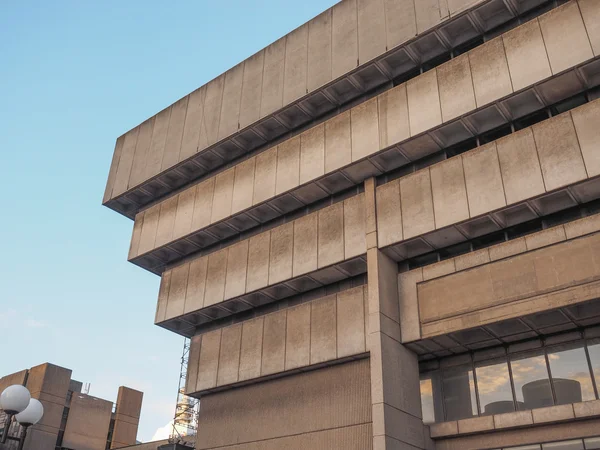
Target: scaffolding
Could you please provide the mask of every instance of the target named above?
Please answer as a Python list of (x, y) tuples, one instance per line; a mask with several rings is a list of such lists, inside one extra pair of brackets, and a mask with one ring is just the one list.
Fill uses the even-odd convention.
[(199, 404), (199, 400), (185, 395), (185, 389), (190, 348), (190, 340), (185, 337), (181, 360), (179, 382), (177, 394), (177, 400), (171, 433), (169, 439), (169, 443), (194, 444), (196, 438), (198, 422)]

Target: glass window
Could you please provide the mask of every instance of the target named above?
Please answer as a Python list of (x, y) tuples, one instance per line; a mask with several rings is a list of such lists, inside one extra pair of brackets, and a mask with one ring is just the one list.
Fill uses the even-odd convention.
[(549, 349), (548, 354), (548, 359), (553, 381), (557, 404), (567, 404), (596, 399), (591, 378), (589, 367), (583, 346), (583, 342), (574, 343), (563, 345)]
[(543, 349), (539, 349), (532, 352), (513, 356), (510, 361), (514, 384), (518, 410), (526, 410), (553, 405), (553, 398)]
[(440, 378), (441, 372), (437, 371), (438, 372), (431, 372), (421, 375), (420, 385), (421, 399), (423, 418), (423, 422), (427, 424), (444, 421), (441, 388), (441, 382)]
[(592, 372), (594, 373), (596, 385), (600, 390), (600, 339), (594, 339), (589, 341), (588, 342), (588, 351), (592, 368)]
[(505, 359), (488, 361), (476, 364), (476, 369), (477, 386), (479, 397), (481, 415), (487, 415), (505, 413), (514, 411), (514, 403), (507, 362)]
[(577, 440), (574, 440), (559, 442), (545, 444), (541, 445), (543, 450), (584, 450), (583, 443), (581, 439)]
[(443, 383), (444, 401), (446, 412), (446, 421), (462, 419), (472, 417), (478, 415), (475, 390), (475, 386), (472, 367), (468, 365), (455, 367), (443, 370)]

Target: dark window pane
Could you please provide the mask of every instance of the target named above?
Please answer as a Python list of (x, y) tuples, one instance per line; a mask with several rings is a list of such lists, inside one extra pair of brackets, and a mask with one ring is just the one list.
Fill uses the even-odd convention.
[(571, 440), (569, 441), (557, 442), (553, 443), (543, 444), (542, 447), (543, 450), (584, 450), (583, 444), (582, 440)]
[(514, 412), (514, 404), (508, 368), (507, 360), (493, 360), (476, 364), (477, 389), (479, 394), (480, 408), (482, 415), (496, 414), (510, 412)]
[(511, 357), (511, 367), (515, 388), (515, 393), (517, 401), (517, 408), (520, 410), (526, 410), (553, 405), (553, 400), (545, 358), (542, 349)]
[(596, 385), (599, 386), (600, 384), (600, 339), (595, 339), (588, 341), (588, 350), (592, 367), (593, 372), (595, 377)]
[(471, 366), (461, 366), (443, 370), (443, 384), (444, 400), (446, 412), (446, 420), (449, 421), (472, 417), (478, 415), (476, 401), (475, 389), (473, 373)]
[(583, 401), (594, 400), (595, 396), (587, 360), (583, 346), (583, 342), (572, 344), (562, 345), (558, 347), (554, 347), (548, 351), (548, 358), (553, 381), (557, 404), (566, 404), (579, 402)]
[(444, 421), (442, 401), (440, 372), (431, 372), (422, 375), (420, 382), (421, 400), (423, 416), (423, 422), (427, 424)]

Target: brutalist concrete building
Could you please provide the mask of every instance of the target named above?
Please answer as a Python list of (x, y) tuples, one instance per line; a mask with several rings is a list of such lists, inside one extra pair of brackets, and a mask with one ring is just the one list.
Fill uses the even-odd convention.
[(197, 449), (378, 449), (474, 450), (479, 449), (600, 449), (600, 42), (600, 0), (344, 0), (118, 138), (103, 204), (134, 220), (129, 261), (162, 277), (155, 324), (192, 339), (186, 393), (201, 399)]

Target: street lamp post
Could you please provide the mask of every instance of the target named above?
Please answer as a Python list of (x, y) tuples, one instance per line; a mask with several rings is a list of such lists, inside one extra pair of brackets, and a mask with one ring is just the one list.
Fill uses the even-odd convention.
[[(0, 408), (3, 409), (7, 417), (4, 426), (2, 437), (0, 441), (3, 445), (9, 439), (19, 441), (19, 445), (18, 449), (22, 450), (25, 440), (28, 428), (32, 425), (36, 424), (43, 417), (43, 405), (36, 399), (32, 399), (29, 390), (21, 385), (12, 385), (5, 389), (0, 396)], [(9, 436), (9, 430), (13, 417), (23, 428), (20, 438)]]

